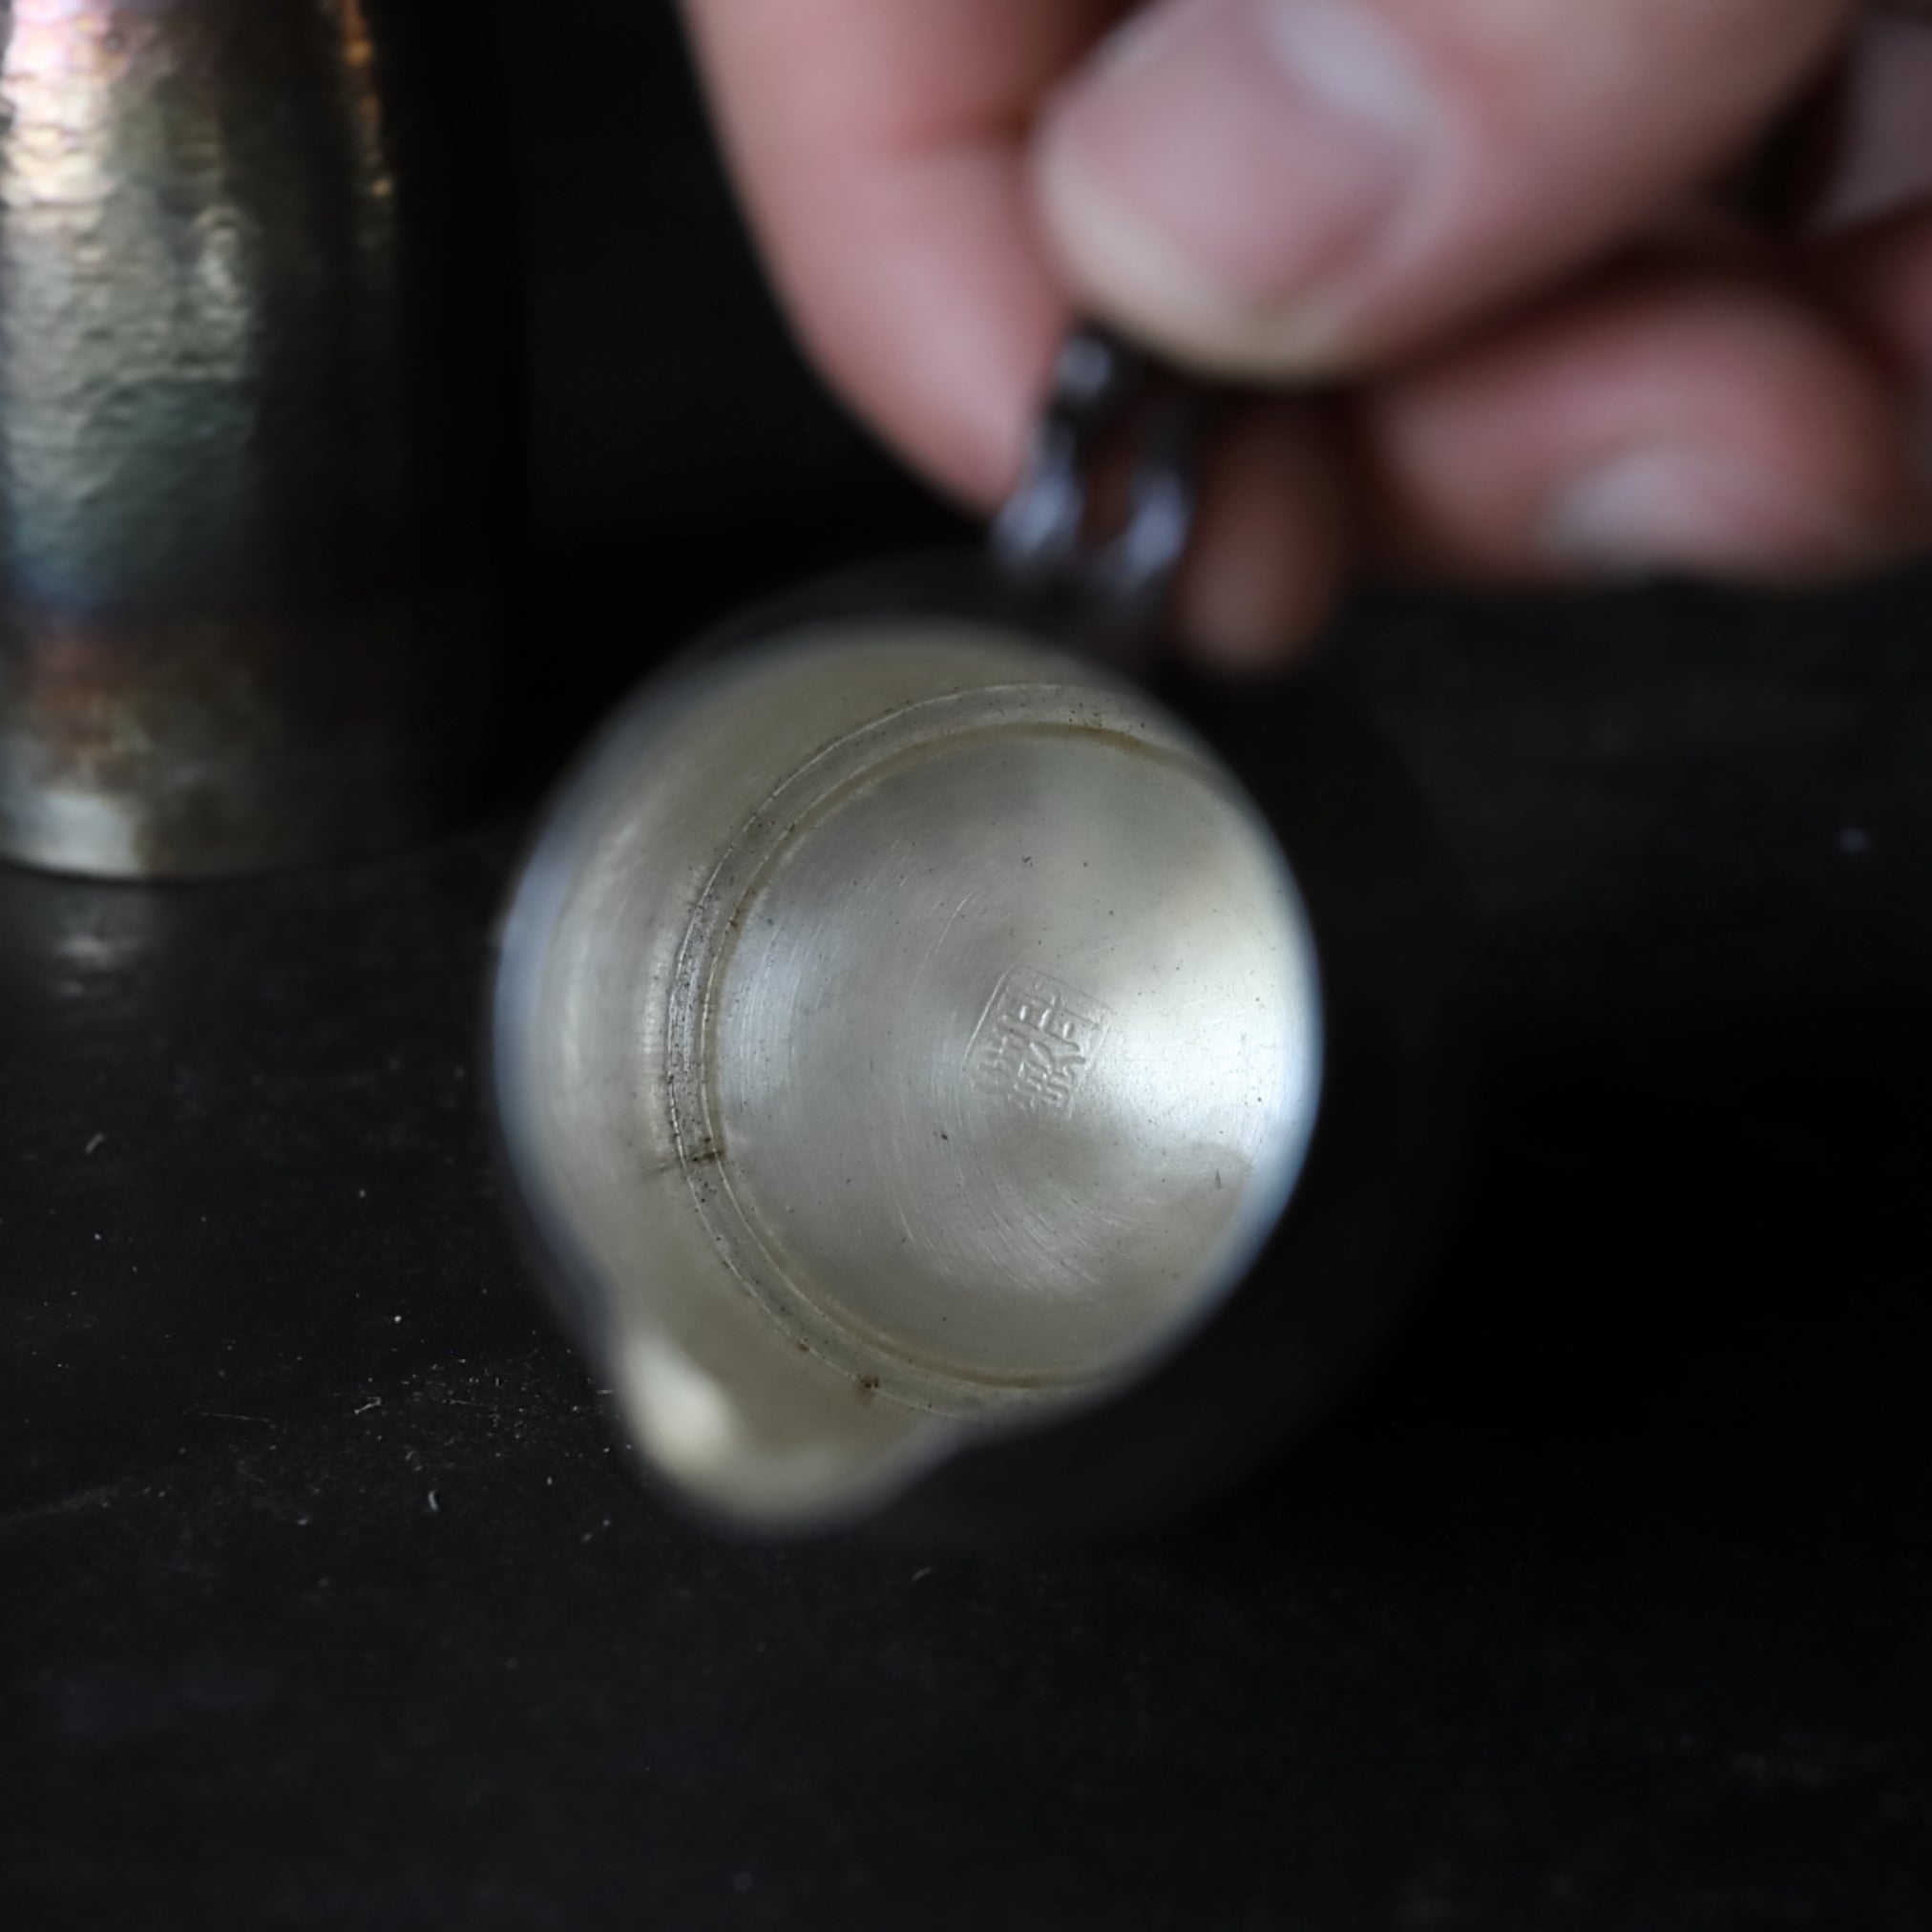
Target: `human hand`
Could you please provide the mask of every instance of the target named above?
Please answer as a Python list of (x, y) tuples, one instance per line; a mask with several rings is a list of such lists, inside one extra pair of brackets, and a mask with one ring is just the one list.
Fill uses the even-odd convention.
[[(1077, 306), (1195, 368), (1278, 388), (1228, 430), (1206, 476), (1201, 533), (1179, 589), (1182, 624), (1204, 653), (1233, 664), (1275, 662), (1308, 643), (1354, 567), (1516, 582), (1579, 581), (1664, 568), (1771, 583), (1829, 578), (1907, 555), (1932, 535), (1923, 435), (1932, 409), (1932, 32), (1845, 0), (683, 0), (735, 170), (777, 283), (807, 345), (854, 409), (942, 487), (984, 509), (1011, 489), (1054, 352)], [(1776, 235), (1750, 225), (1714, 190), (1786, 106), (1847, 55), (1838, 173), (1821, 191), (1822, 219)]]

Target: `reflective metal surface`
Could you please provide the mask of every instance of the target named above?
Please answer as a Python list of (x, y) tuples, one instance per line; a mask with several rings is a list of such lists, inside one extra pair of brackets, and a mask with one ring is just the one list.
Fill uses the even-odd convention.
[(1015, 684), (998, 640), (935, 628), (873, 642), (821, 645), (759, 676), (862, 687), (888, 665), (934, 688), (824, 749), (780, 718), (766, 770), (803, 767), (760, 806), (707, 885), (679, 951), (670, 994), (667, 1066), (673, 1126), (700, 1216), (723, 1258), (796, 1339), (886, 1398), (964, 1415), (1091, 1383), (1126, 1368), (1237, 1273), (1278, 1208), (1303, 1145), (1319, 1067), (1319, 1018), (1311, 950), (1287, 872), (1251, 811), (1204, 754), (1142, 700), (1098, 686), (1079, 666), (1041, 661)]
[[(549, 817), (506, 915), (493, 1020), (496, 1099), (510, 1166), (543, 1247), (646, 1458), (688, 1496), (741, 1522), (816, 1523), (876, 1508), (956, 1455), (1107, 1409), (1199, 1335), (1277, 1237), (1330, 1097), (1328, 992), (1316, 934), (1280, 840), (1226, 766), (1165, 708), (1117, 676), (993, 618), (879, 612), (828, 618), (712, 657), (639, 697), (596, 747)], [(1359, 1280), (1300, 1283), (1279, 1306), (1312, 1330), (1278, 1367), (1277, 1412), (1299, 1417), (1343, 1336), (1367, 1333), (1391, 1299), (1375, 1233), (1353, 1229)], [(1368, 1148), (1408, 1132), (1430, 1041), (1418, 1030)], [(1388, 976), (1373, 970), (1343, 991), (1346, 1009)], [(1361, 863), (1366, 909), (1379, 875), (1373, 854)], [(1407, 1185), (1408, 1156), (1374, 1180)]]
[(123, 875), (214, 872), (322, 856), (399, 837), (447, 812), (475, 774), (494, 696), (510, 389), (494, 231), (503, 215), (491, 177), (474, 24), (421, 0), (16, 0), (0, 7), (0, 851), (47, 866)]

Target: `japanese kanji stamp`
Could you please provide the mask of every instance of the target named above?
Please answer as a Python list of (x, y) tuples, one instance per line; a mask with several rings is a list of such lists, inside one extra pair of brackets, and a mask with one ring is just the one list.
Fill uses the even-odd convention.
[(1104, 1005), (1046, 976), (1027, 969), (1015, 969), (1004, 975), (976, 1031), (967, 1055), (966, 1069), (973, 1085), (1031, 1114), (1064, 1116), (1071, 1112), (1105, 1041), (1112, 1017)]

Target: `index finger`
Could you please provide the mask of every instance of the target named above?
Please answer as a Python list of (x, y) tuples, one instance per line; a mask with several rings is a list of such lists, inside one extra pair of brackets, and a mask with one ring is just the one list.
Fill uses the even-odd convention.
[(1030, 411), (1067, 320), (1066, 299), (1035, 229), (1024, 153), (1037, 104), (1122, 10), (1121, 0), (682, 0), (740, 190), (789, 312), (818, 364), (863, 418), (951, 491), (983, 506), (1008, 489), (1021, 462)]

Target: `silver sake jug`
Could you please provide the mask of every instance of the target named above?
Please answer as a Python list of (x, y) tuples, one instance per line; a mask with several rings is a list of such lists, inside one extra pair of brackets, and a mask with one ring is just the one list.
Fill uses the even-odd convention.
[[(1029, 472), (998, 526), (997, 560), (930, 560), (859, 575), (751, 615), (641, 687), (592, 746), (546, 813), (504, 914), (491, 1018), (493, 1089), (504, 1163), (538, 1261), (650, 1472), (713, 1517), (788, 1531), (883, 1516), (967, 1533), (1074, 1528), (1163, 1513), (1226, 1481), (1317, 1416), (1346, 1385), (1416, 1284), (1452, 1193), (1463, 1131), (1459, 902), (1429, 827), (1396, 763), (1334, 686), (1309, 676), (1265, 694), (1128, 672), (1105, 654), (1155, 630), (1191, 524), (1192, 386), (1161, 387), (1121, 346), (1082, 331), (1064, 349)], [(1093, 528), (1107, 451), (1125, 439), (1136, 452), (1118, 529)]]
[(538, 1266), (651, 1475), (723, 1522), (788, 1533), (881, 1517), (949, 1535), (1061, 1532), (1166, 1514), (1229, 1480), (1318, 1418), (1354, 1377), (1421, 1276), (1453, 1193), (1465, 1131), (1460, 902), (1400, 768), (1342, 696), (1317, 677), (1259, 699), (1168, 679), (1158, 692), (1081, 653), (967, 568), (845, 584), (754, 619), (645, 686), (602, 733), (546, 814), (504, 914), (490, 1025), (494, 1108), (507, 1174)]

